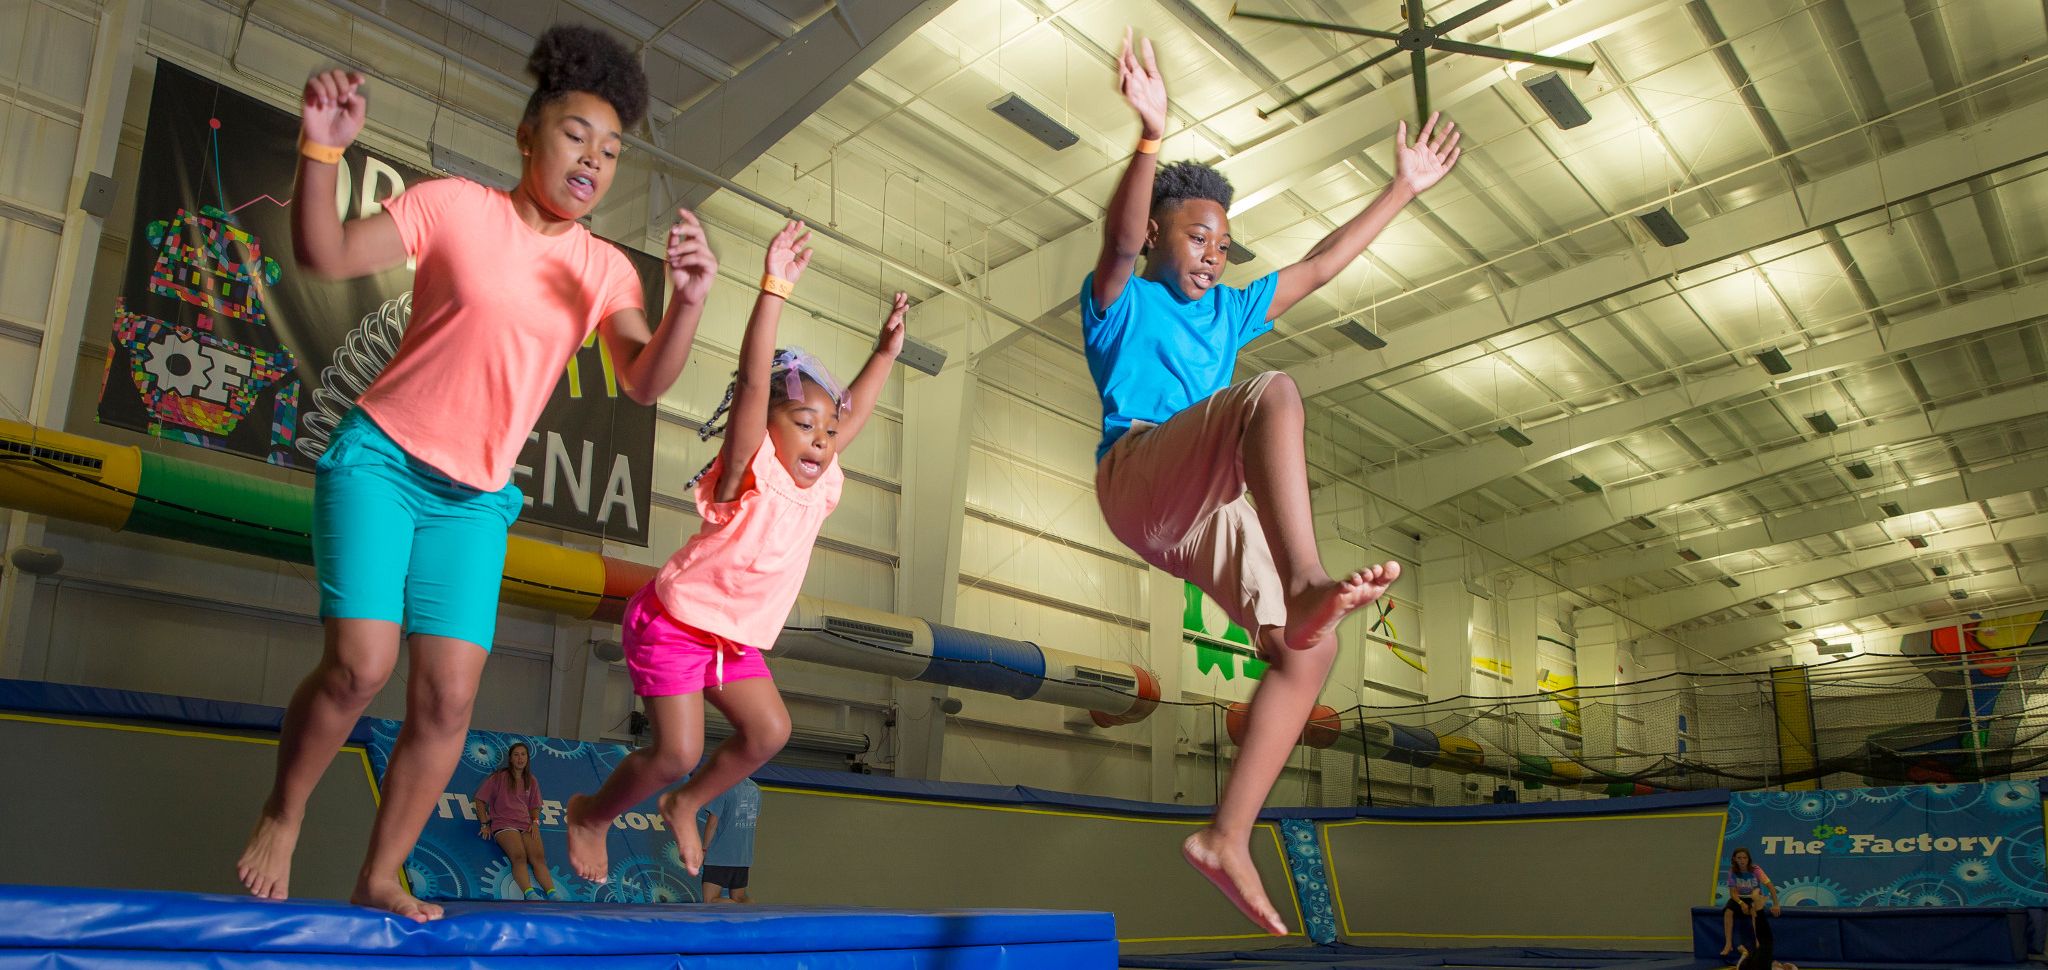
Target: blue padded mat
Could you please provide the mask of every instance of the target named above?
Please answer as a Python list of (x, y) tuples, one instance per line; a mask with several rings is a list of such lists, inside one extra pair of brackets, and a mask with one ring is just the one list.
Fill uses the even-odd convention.
[[(1931, 963), (1953, 967), (2014, 964), (2026, 960), (2026, 911), (2019, 908), (1975, 907), (1798, 907), (1784, 908), (1783, 915), (1772, 920), (1778, 958), (1806, 965), (1829, 967)], [(1715, 907), (1695, 907), (1693, 911), (1694, 956), (1711, 959), (1722, 944), (1722, 909)]]
[(948, 910), (917, 912), (835, 907), (453, 903), (442, 920), (422, 925), (374, 911), (325, 900), (264, 901), (240, 896), (0, 885), (0, 967), (159, 967), (176, 964), (250, 968), (291, 965), (411, 967), (598, 968), (678, 967), (759, 970), (798, 966), (858, 970), (944, 966), (951, 968), (1117, 967), (1113, 917), (1109, 913), (1029, 910)]

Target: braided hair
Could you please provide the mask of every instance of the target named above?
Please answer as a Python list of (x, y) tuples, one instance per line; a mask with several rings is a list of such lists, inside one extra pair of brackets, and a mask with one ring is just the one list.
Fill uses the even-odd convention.
[[(825, 391), (842, 415), (850, 409), (850, 397), (820, 360), (798, 347), (793, 346), (777, 350), (771, 366), (769, 383), (770, 407), (779, 402), (800, 399), (803, 382), (807, 380)], [(729, 383), (720, 403), (698, 430), (699, 441), (708, 441), (711, 437), (724, 434), (729, 426), (729, 414), (736, 394), (737, 378), (735, 373), (735, 379)], [(694, 490), (716, 463), (715, 455), (685, 486), (686, 490)]]

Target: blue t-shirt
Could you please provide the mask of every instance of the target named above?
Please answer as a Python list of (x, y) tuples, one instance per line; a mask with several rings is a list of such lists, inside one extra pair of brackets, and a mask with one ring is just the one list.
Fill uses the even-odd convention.
[(698, 823), (701, 829), (714, 814), (719, 822), (705, 851), (704, 865), (750, 868), (760, 807), (760, 788), (750, 779), (744, 779), (739, 783), (718, 796), (699, 812)]
[(1266, 317), (1277, 286), (1277, 273), (1267, 274), (1244, 289), (1215, 284), (1198, 300), (1188, 301), (1176, 287), (1133, 275), (1109, 307), (1096, 307), (1090, 273), (1081, 287), (1082, 324), (1088, 365), (1102, 400), (1104, 436), (1097, 453), (1098, 460), (1137, 420), (1157, 424), (1230, 385), (1239, 349), (1272, 328)]

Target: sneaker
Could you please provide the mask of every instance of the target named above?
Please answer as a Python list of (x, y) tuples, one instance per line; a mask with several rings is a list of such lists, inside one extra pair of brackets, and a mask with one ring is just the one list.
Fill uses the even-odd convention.
[(544, 901), (548, 898), (541, 891), (536, 888), (528, 888), (524, 894), (524, 899), (530, 901)]

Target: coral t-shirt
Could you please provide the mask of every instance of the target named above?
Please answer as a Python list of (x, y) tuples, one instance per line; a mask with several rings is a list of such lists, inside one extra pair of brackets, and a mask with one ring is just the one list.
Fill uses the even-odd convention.
[(652, 584), (664, 607), (677, 621), (745, 647), (771, 649), (799, 594), (822, 523), (839, 502), (845, 476), (835, 455), (809, 489), (798, 485), (778, 458), (771, 438), (765, 436), (749, 467), (739, 496), (731, 502), (715, 502), (719, 478), (728, 472), (721, 454), (698, 485), (696, 497), (704, 525), (660, 570)]
[(451, 178), (418, 183), (384, 204), (416, 266), (410, 319), (394, 357), (357, 402), (404, 451), (458, 482), (484, 491), (500, 490), (570, 358), (601, 321), (613, 313), (644, 307), (640, 281), (623, 252), (576, 224), (554, 236), (540, 234), (521, 220), (508, 194), (463, 179)]

